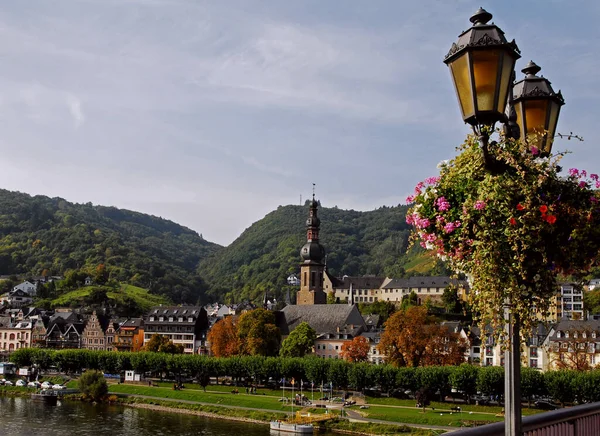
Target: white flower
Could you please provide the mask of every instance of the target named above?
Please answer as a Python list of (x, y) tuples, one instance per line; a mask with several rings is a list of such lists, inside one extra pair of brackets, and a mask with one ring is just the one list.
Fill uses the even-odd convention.
[(437, 167), (438, 169), (443, 167), (447, 165), (449, 161), (447, 160), (443, 160), (437, 164)]

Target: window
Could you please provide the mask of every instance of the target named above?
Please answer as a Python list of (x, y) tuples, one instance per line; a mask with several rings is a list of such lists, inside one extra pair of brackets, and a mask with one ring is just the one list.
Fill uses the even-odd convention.
[(534, 357), (537, 358), (538, 356), (537, 347), (531, 347), (530, 350), (530, 357)]
[(164, 321), (164, 317), (162, 316), (159, 317), (159, 322), (163, 322)]
[(492, 356), (493, 354), (493, 348), (490, 346), (486, 346), (486, 351), (485, 349), (486, 355), (487, 356)]
[(530, 359), (530, 367), (532, 368), (536, 368), (538, 367), (538, 363), (537, 359)]
[(480, 354), (481, 350), (480, 352), (480, 347), (473, 347), (473, 353), (476, 354)]
[(183, 318), (181, 315), (178, 319), (178, 322), (183, 322)]

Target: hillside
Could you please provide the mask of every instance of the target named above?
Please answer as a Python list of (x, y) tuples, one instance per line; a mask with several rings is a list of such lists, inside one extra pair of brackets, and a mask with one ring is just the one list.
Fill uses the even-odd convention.
[[(198, 272), (207, 282), (212, 296), (225, 296), (225, 300), (239, 301), (245, 298), (256, 300), (266, 291), (282, 299), (287, 287), (286, 279), (290, 273), (298, 273), (300, 261), (299, 252), (306, 239), (304, 224), (308, 214), (308, 206), (281, 206), (252, 225), (228, 247), (201, 261)], [(332, 208), (320, 208), (321, 227), (320, 240), (326, 250), (328, 270), (335, 275), (375, 275), (401, 277), (412, 274), (424, 274), (432, 272), (442, 272), (437, 261), (419, 250), (414, 249), (407, 253), (409, 228), (405, 221), (406, 206), (384, 207), (368, 212), (362, 212)]]
[(100, 310), (103, 308), (110, 308), (110, 313), (117, 316), (132, 317), (139, 316), (148, 312), (151, 307), (161, 305), (167, 305), (171, 302), (164, 297), (151, 294), (146, 290), (132, 285), (123, 284), (114, 287), (108, 286), (88, 286), (67, 292), (54, 299), (46, 301), (41, 301), (38, 303), (41, 307), (52, 308), (66, 307), (77, 308), (86, 307), (92, 309)]
[(0, 190), (0, 275), (64, 275), (69, 271), (75, 270), (92, 275), (96, 273), (99, 265), (104, 265), (108, 279), (118, 282), (124, 282), (150, 289), (153, 294), (163, 295), (175, 302), (196, 302), (203, 294), (206, 285), (196, 271), (199, 261), (222, 248), (218, 245), (206, 241), (194, 231), (162, 218), (112, 207), (94, 206), (90, 203), (84, 204), (74, 204), (60, 198), (52, 198)]

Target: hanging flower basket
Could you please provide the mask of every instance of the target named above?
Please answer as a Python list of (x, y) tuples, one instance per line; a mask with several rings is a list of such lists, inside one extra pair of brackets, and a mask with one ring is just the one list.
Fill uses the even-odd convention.
[(460, 154), (454, 159), (440, 164), (440, 176), (429, 178), (417, 185), (414, 196), (410, 196), (406, 201), (413, 204), (407, 215), (407, 222), (414, 226), (413, 241), (418, 241), (424, 248), (434, 251), (456, 271), (466, 275), (471, 285), (471, 303), (480, 320), (493, 326), (496, 333), (502, 336), (500, 327), (504, 322), (502, 307), (507, 300), (511, 302), (512, 312), (520, 317), (525, 332), (529, 331), (539, 316), (547, 316), (552, 298), (557, 294), (557, 274), (574, 275), (587, 271), (597, 261), (600, 249), (600, 183), (598, 175), (573, 168), (564, 175), (558, 164), (563, 154), (540, 159), (538, 148), (527, 146), (525, 142), (501, 137), (499, 143), (490, 145), (490, 157), (503, 171), (486, 171), (479, 142), (471, 135), (459, 149)]

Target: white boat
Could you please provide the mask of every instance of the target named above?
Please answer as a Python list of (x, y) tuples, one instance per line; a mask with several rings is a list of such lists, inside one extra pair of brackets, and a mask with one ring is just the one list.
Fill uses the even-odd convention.
[(289, 423), (281, 421), (270, 421), (270, 429), (276, 431), (295, 433), (302, 434), (312, 434), (314, 429), (313, 424), (301, 424)]

